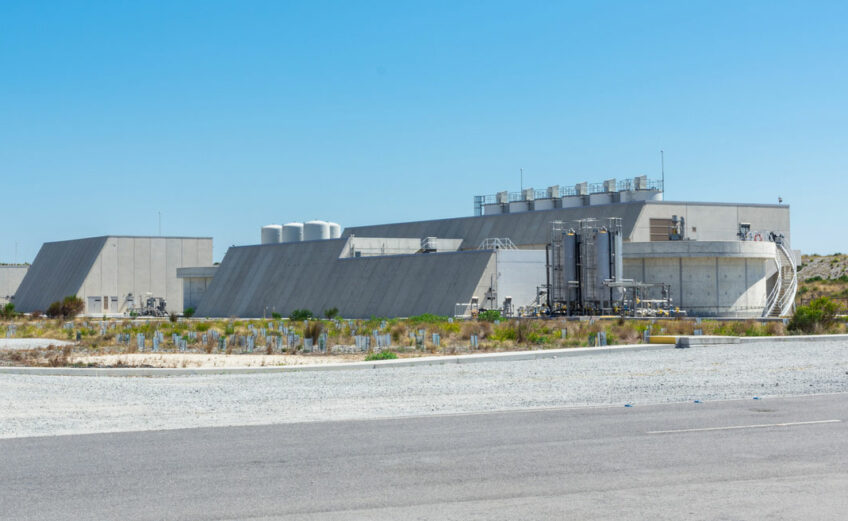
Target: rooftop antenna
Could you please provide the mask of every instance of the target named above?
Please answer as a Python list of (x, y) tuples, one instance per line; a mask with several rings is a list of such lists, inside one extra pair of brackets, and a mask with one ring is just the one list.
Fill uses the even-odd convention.
[[(662, 189), (663, 195), (665, 191), (664, 174), (664, 152), (665, 151), (661, 150), (661, 165), (662, 185)], [(662, 198), (665, 199), (665, 197)]]
[(521, 178), (520, 185), (521, 191), (523, 191), (523, 168), (521, 168), (520, 171), (520, 180)]

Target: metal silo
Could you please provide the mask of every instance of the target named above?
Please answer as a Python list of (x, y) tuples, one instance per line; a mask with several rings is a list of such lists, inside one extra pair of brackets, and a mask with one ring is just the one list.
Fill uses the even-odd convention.
[(303, 235), (304, 225), (301, 223), (288, 223), (282, 226), (282, 238), (281, 242), (285, 243), (298, 242), (303, 241)]
[(274, 244), (282, 242), (282, 226), (274, 224), (275, 225), (266, 225), (261, 228), (261, 244)]
[(341, 228), (339, 224), (333, 222), (329, 222), (330, 236), (331, 239), (336, 239), (341, 237)]
[(600, 228), (597, 233), (595, 246), (597, 267), (596, 272), (596, 293), (599, 303), (602, 303), (610, 300), (610, 293), (609, 288), (604, 285), (604, 281), (611, 278), (610, 234), (606, 228)]
[(316, 220), (304, 223), (303, 232), (303, 241), (320, 240), (325, 240), (330, 238), (330, 230), (329, 223), (324, 221)]
[(579, 282), (577, 264), (578, 264), (577, 237), (575, 230), (571, 229), (563, 233), (563, 255), (562, 260), (563, 264), (562, 269), (563, 274), (564, 294), (568, 303), (573, 303), (576, 299), (576, 288), (569, 283), (574, 282)]
[[(623, 242), (621, 230), (617, 229), (612, 232), (612, 237), (614, 261), (614, 271), (613, 275), (617, 283), (623, 281)], [(623, 288), (615, 288), (613, 292), (613, 296), (615, 300), (621, 300), (624, 296), (624, 292)]]

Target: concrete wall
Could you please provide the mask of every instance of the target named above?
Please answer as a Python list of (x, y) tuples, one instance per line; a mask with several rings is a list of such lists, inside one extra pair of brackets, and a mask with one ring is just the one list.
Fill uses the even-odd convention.
[[(92, 265), (77, 295), (86, 302), (86, 313), (97, 314), (113, 314), (126, 312), (133, 306), (129, 300), (130, 294), (137, 299), (143, 299), (149, 296), (165, 298), (169, 312), (182, 312), (184, 303), (183, 282), (177, 278), (177, 268), (192, 266), (212, 266), (212, 238), (137, 237), (107, 237), (102, 249)], [(99, 309), (93, 304), (98, 296), (102, 299)], [(108, 296), (111, 302), (108, 309), (103, 303)], [(117, 296), (117, 308), (113, 303)]]
[(0, 305), (4, 305), (11, 301), (19, 287), (25, 276), (29, 267), (28, 265), (6, 265), (0, 267)]
[[(775, 253), (774, 244), (769, 242), (743, 242), (739, 241), (719, 242), (671, 241), (667, 242), (624, 243), (624, 277), (648, 283), (669, 283), (673, 303), (693, 315), (760, 317), (764, 307), (768, 289), (767, 280)], [(657, 291), (651, 297), (660, 298)]]
[(650, 218), (670, 219), (674, 215), (685, 218), (686, 237), (695, 241), (732, 241), (737, 239), (737, 233), (741, 222), (751, 223), (751, 229), (762, 232), (765, 238), (770, 231), (777, 231), (783, 233), (788, 241), (790, 240), (790, 218), (788, 206), (770, 205), (756, 205), (713, 203), (685, 203), (652, 201), (647, 203), (638, 217), (629, 237), (630, 242), (650, 242)]
[(274, 311), (287, 317), (294, 309), (305, 308), (317, 314), (335, 306), (346, 318), (366, 318), (373, 316), (397, 317), (429, 313), (452, 316), (456, 303), (469, 302), (472, 296), (487, 288), (486, 274), (494, 271), (493, 251), (476, 251), (351, 258), (338, 258), (348, 239), (338, 239), (297, 243), (234, 247), (229, 249), (197, 310), (197, 316), (224, 317), (232, 316), (257, 317), (269, 315)]
[(499, 307), (503, 306), (504, 297), (511, 296), (515, 310), (522, 306), (526, 306), (535, 302), (537, 286), (546, 284), (545, 250), (498, 250), (496, 254), (497, 268), (497, 294)]

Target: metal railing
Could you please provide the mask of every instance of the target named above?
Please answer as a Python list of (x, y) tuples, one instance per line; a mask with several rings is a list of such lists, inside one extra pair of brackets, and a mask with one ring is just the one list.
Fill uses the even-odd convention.
[(518, 249), (511, 239), (507, 238), (485, 238), (478, 247), (478, 250), (490, 250), (499, 249), (510, 250), (514, 250)]

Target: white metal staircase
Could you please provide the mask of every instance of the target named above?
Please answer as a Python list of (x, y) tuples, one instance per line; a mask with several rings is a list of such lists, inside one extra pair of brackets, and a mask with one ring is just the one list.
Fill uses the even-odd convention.
[(782, 241), (775, 243), (775, 261), (777, 268), (776, 282), (768, 296), (762, 317), (785, 317), (793, 312), (797, 288), (797, 271), (795, 263), (790, 252)]

